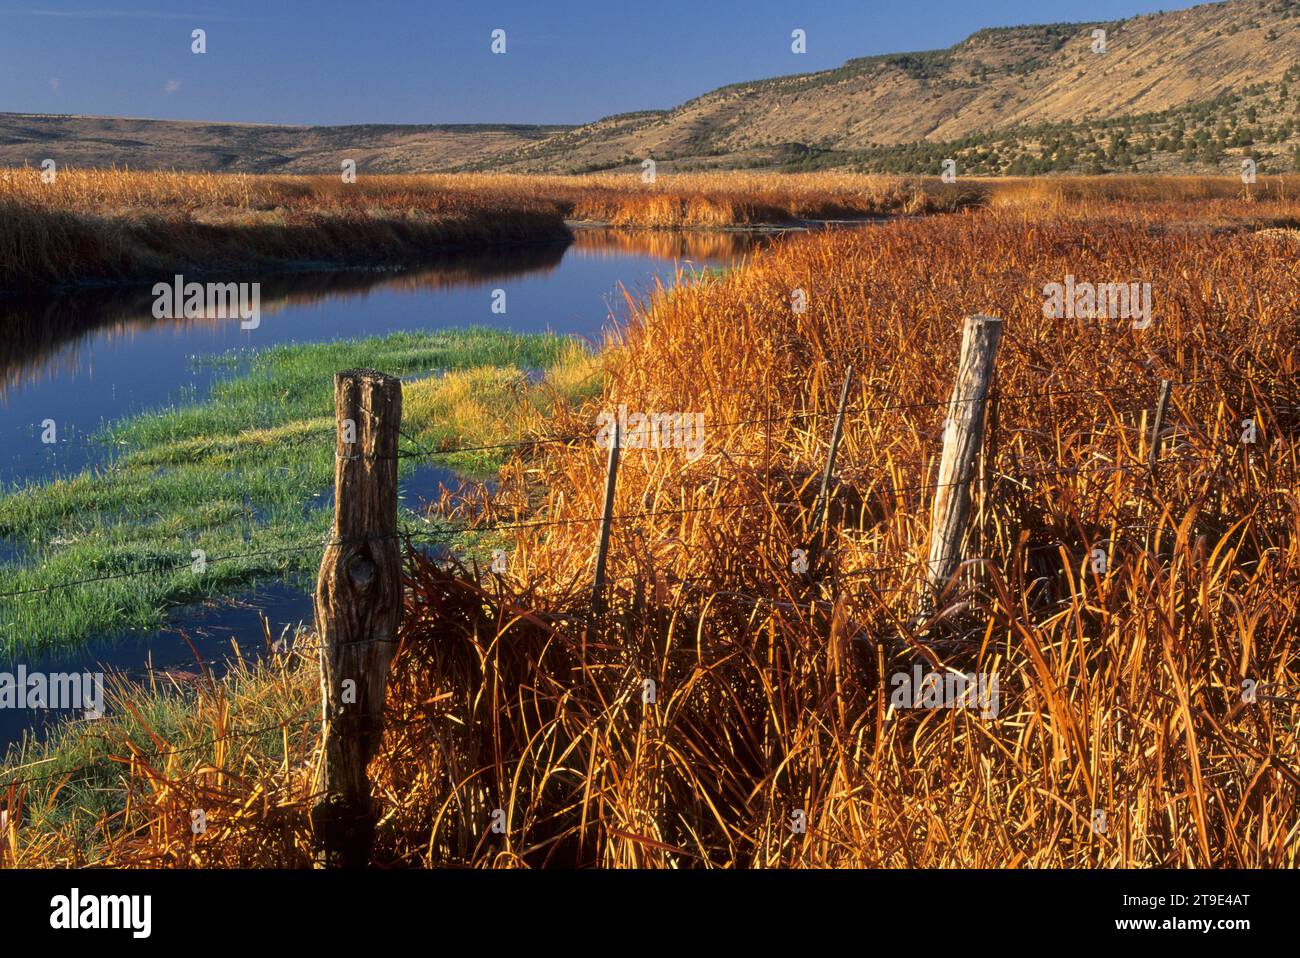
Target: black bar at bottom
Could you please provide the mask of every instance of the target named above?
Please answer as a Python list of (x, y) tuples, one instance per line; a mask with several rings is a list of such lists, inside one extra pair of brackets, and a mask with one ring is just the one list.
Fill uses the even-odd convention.
[[(355, 872), (215, 871), (131, 872), (85, 871), (0, 871), (4, 937), (9, 943), (48, 936), (53, 940), (193, 942), (210, 936), (227, 944), (380, 944), (409, 937), (454, 946), (470, 934), (498, 949), (511, 938), (527, 945), (549, 939), (584, 952), (621, 943), (635, 949), (714, 939), (733, 950), (744, 939), (770, 946), (776, 934), (807, 942), (867, 934), (871, 952), (883, 946), (982, 942), (986, 945), (1116, 939), (1183, 942), (1193, 937), (1228, 946), (1262, 932), (1275, 939), (1293, 925), (1300, 878), (1296, 871), (748, 871), (371, 871)], [(119, 928), (52, 927), (111, 920), (117, 914)], [(148, 940), (135, 935), (143, 930), (144, 900), (118, 897), (148, 895)], [(78, 917), (72, 920), (74, 888)]]

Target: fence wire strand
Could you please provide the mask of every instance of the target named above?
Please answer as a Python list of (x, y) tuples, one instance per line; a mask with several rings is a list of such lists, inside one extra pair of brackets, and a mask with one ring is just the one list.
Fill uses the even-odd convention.
[[(402, 540), (410, 544), (420, 541), (453, 540), (467, 533), (527, 530), (603, 522), (603, 515), (524, 521), (498, 521), (460, 528), (428, 529), (406, 527), (392, 533), (345, 540), (325, 538), (321, 541), (206, 558), (206, 565), (313, 551), (333, 545), (355, 545), (365, 541)], [(76, 767), (0, 782), (3, 790), (76, 775), (114, 760), (129, 765), (143, 758), (160, 759), (211, 747), (219, 742), (277, 731), (301, 732), (320, 724), (316, 718), (291, 727), (289, 718), (253, 729), (231, 731), (188, 746), (140, 751), (129, 741), (130, 756), (105, 755)], [(542, 436), (507, 442), (429, 449), (399, 428), (399, 436), (417, 449), (398, 451), (397, 459), (426, 459), (467, 453), (519, 449), (592, 440), (592, 432)], [(194, 566), (192, 558), (170, 565), (124, 571), (0, 593), (2, 600), (145, 575), (172, 574)], [(617, 514), (610, 521), (620, 523), (653, 518), (760, 508), (809, 507), (803, 501), (757, 501), (723, 505), (717, 504)], [(928, 561), (920, 558), (892, 564), (821, 572), (815, 577), (791, 573), (808, 585), (837, 584), (878, 575), (928, 569)], [(993, 473), (993, 482), (1012, 482), (1041, 477), (1147, 471), (1147, 464), (1094, 463), (1014, 473)], [(624, 581), (689, 588), (717, 580), (717, 574), (687, 577), (663, 576), (647, 571), (607, 579), (606, 589)], [(977, 400), (1051, 399), (1060, 396), (1133, 392), (1134, 384), (1120, 386), (994, 394)], [(795, 604), (733, 589), (704, 590), (708, 595), (777, 607), (800, 608), (831, 605), (831, 600), (818, 599)], [(794, 422), (832, 416), (832, 411), (818, 410), (793, 414), (710, 423), (711, 429)], [(946, 483), (923, 483), (880, 487), (867, 485), (862, 496), (895, 496), (912, 492), (934, 491), (945, 486), (969, 484), (978, 480), (968, 478)], [(857, 414), (952, 406), (952, 400), (864, 405), (853, 399), (847, 407)], [(1139, 530), (1148, 534), (1164, 529), (1159, 525), (1126, 525), (1105, 529), (1107, 535), (1082, 544), (1085, 549), (1099, 542), (1115, 543), (1114, 532)], [(337, 424), (332, 424), (277, 443), (277, 450), (337, 433)], [(1215, 460), (1209, 456), (1189, 456), (1158, 460), (1159, 467), (1208, 464)], [(1071, 547), (1069, 543), (1059, 540), (1017, 550), (1017, 555)], [(918, 579), (873, 592), (876, 596), (917, 589)], [(320, 652), (321, 645), (291, 643), (286, 650), (296, 653)], [(1172, 381), (1170, 386), (1183, 387), (1213, 382), (1209, 379)], [(761, 454), (723, 449), (716, 454), (741, 456)], [(846, 486), (841, 479), (831, 501), (840, 500)], [(582, 616), (557, 613), (556, 618), (584, 620)], [(966, 562), (984, 563), (978, 556)]]

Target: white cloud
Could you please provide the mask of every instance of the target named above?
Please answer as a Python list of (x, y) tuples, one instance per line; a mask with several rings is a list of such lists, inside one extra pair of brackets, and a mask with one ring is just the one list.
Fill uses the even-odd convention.
[(163, 89), (164, 95), (169, 95), (175, 92), (180, 88), (181, 84), (180, 80), (170, 79), (166, 81)]

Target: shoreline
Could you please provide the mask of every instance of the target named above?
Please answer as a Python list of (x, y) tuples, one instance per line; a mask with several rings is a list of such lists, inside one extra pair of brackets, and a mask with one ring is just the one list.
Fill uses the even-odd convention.
[[(257, 578), (313, 572), (319, 562), (315, 544), (327, 530), (329, 513), (305, 507), (329, 493), (333, 473), (331, 371), (357, 361), (420, 377), (406, 385), (404, 426), (411, 442), (431, 451), (426, 464), (443, 466), (465, 479), (491, 475), (502, 462), (500, 449), (472, 450), (525, 432), (543, 412), (566, 405), (583, 390), (567, 383), (569, 374), (599, 361), (575, 341), (552, 333), (520, 334), (478, 326), (271, 347), (255, 355), (246, 371), (214, 381), (198, 402), (180, 402), (106, 423), (96, 438), (119, 450), (110, 463), (4, 489), (0, 496), (0, 531), (15, 544), (31, 546), (3, 564), (12, 597), (0, 601), (0, 658), (76, 647), (121, 629), (153, 629), (165, 624), (160, 610), (235, 592)], [(198, 544), (210, 558), (197, 575), (190, 568), (190, 551)], [(545, 377), (520, 392), (523, 369), (545, 369)], [(77, 518), (86, 514), (109, 517), (90, 530)], [(62, 587), (76, 581), (75, 593)]]
[(370, 176), (349, 185), (329, 176), (156, 173), (70, 170), (47, 185), (31, 170), (0, 180), (0, 293), (35, 292), (157, 280), (180, 273), (198, 275), (386, 267), (415, 263), (438, 254), (573, 241), (575, 230), (602, 225), (636, 230), (782, 232), (826, 221), (859, 222), (964, 209), (988, 199), (985, 186), (948, 186), (931, 177), (879, 177), (845, 174), (675, 175), (651, 184), (626, 176), (528, 178), (470, 174)]
[[(276, 278), (310, 275), (382, 274), (415, 271), (437, 264), (431, 257), (449, 255), (459, 256), (550, 247), (566, 248), (574, 242), (573, 233), (566, 232), (529, 239), (510, 239), (473, 243), (447, 243), (421, 249), (418, 255), (372, 262), (348, 262), (302, 259), (281, 262), (255, 263), (218, 269), (176, 266), (185, 276), (200, 280), (252, 275)], [(90, 278), (56, 284), (0, 288), (0, 304), (30, 298), (43, 298), (104, 290), (117, 292), (151, 285), (157, 278), (157, 273), (146, 276), (125, 276), (117, 278)]]
[[(510, 229), (500, 235), (483, 238), (468, 236), (452, 240), (430, 237), (436, 229), (415, 227), (387, 220), (375, 221), (344, 245), (338, 245), (332, 229), (356, 225), (335, 221), (323, 227), (270, 237), (250, 233), (239, 227), (211, 227), (206, 224), (165, 224), (163, 230), (136, 223), (127, 228), (128, 240), (137, 251), (126, 253), (127, 263), (110, 267), (103, 261), (72, 278), (40, 278), (29, 272), (24, 278), (0, 284), (0, 301), (32, 295), (53, 295), (99, 289), (118, 289), (157, 282), (159, 277), (179, 274), (199, 278), (257, 275), (275, 276), (308, 273), (357, 273), (395, 271), (418, 268), (439, 255), (457, 255), (548, 246), (566, 247), (574, 241), (573, 233), (558, 218), (523, 236)], [(196, 249), (195, 255), (155, 260), (154, 245), (165, 241), (161, 234), (169, 230), (182, 233), (181, 245)], [(78, 218), (75, 240), (89, 240), (98, 224)], [(313, 245), (315, 239), (322, 254), (332, 246), (338, 255), (300, 255), (300, 251)], [(366, 256), (365, 250), (373, 248), (366, 240), (381, 240), (388, 251)], [(280, 256), (276, 247), (290, 241), (293, 254)], [(197, 252), (199, 246), (209, 247), (205, 253)]]
[[(182, 727), (194, 716), (200, 673), (217, 689), (236, 689), (271, 674), (310, 629), (309, 620), (293, 625), (262, 653), (251, 645), (181, 666), (152, 666), (152, 638), (174, 631), (181, 635), (199, 619), (233, 613), (249, 594), (310, 591), (320, 551), (301, 547), (323, 535), (333, 509), (300, 510), (302, 501), (324, 501), (331, 493), (332, 447), (304, 440), (332, 432), (327, 379), (284, 406), (275, 424), (251, 432), (234, 425), (223, 405), (258, 402), (257, 380), (272, 375), (279, 390), (301, 391), (302, 371), (337, 368), (341, 356), (362, 348), (418, 377), (407, 381), (405, 430), (418, 446), (439, 451), (411, 470), (438, 468), (471, 487), (498, 471), (505, 458), (501, 450), (476, 451), (482, 443), (527, 430), (537, 417), (581, 401), (598, 359), (567, 337), (544, 333), (516, 333), (472, 327), (424, 334), (399, 333), (356, 340), (271, 347), (260, 371), (252, 368), (213, 386), (204, 401), (139, 414), (107, 425), (102, 439), (125, 439), (130, 449), (114, 466), (0, 493), (0, 529), (36, 541), (63, 540), (68, 517), (81, 510), (66, 503), (86, 495), (96, 502), (136, 475), (152, 487), (144, 502), (117, 515), (116, 529), (135, 528), (144, 514), (178, 517), (169, 540), (147, 523), (139, 530), (157, 555), (170, 551), (183, 566), (187, 549), (196, 542), (212, 550), (212, 564), (236, 559), (236, 568), (222, 572), (212, 566), (197, 589), (163, 569), (126, 592), (115, 575), (87, 588), (107, 590), (122, 613), (93, 627), (60, 591), (0, 602), (0, 624), (18, 624), (25, 604), (46, 624), (50, 618), (83, 626), (75, 639), (20, 642), (0, 634), (0, 672), (22, 665), (102, 673), (114, 707), (90, 728), (77, 716), (37, 712), (19, 737), (0, 742), (0, 770), (11, 773), (28, 765), (74, 765), (87, 742), (114, 728), (129, 736), (146, 728), (139, 715), (119, 706), (127, 699), (150, 704), (144, 711)], [(286, 480), (293, 489), (278, 507), (262, 497), (284, 498), (267, 490), (237, 524), (251, 532), (252, 556), (269, 550), (275, 561), (244, 563), (238, 536), (221, 544), (211, 538), (234, 514), (191, 516), (182, 522), (183, 502), (148, 478), (156, 469), (228, 472), (237, 462), (246, 474), (269, 468), (276, 486), (286, 483), (276, 464), (287, 445), (306, 469)], [(15, 580), (49, 584), (43, 573), (61, 565), (60, 552), (80, 551), (77, 567), (96, 567), (119, 556), (124, 543), (101, 531), (93, 541), (74, 536), (56, 550), (17, 557), (0, 564)], [(400, 516), (445, 530), (448, 546), (463, 554), (485, 554), (493, 534), (459, 527), (411, 502), (400, 505)], [(467, 411), (459, 395), (471, 385), (482, 405)], [(523, 369), (541, 370), (523, 394), (516, 387)], [(182, 638), (196, 655), (206, 642)], [(263, 689), (278, 700), (278, 680)], [(129, 662), (105, 663), (104, 655)]]
[[(835, 228), (853, 228), (889, 222), (898, 215), (824, 219), (804, 219), (723, 226), (695, 225), (628, 225), (599, 220), (563, 220), (564, 233), (546, 233), (530, 238), (512, 238), (479, 242), (441, 243), (426, 247), (412, 247), (411, 255), (367, 262), (305, 259), (251, 263), (214, 269), (205, 267), (192, 268), (182, 264), (166, 268), (198, 281), (252, 276), (272, 278), (286, 278), (303, 275), (392, 274), (415, 271), (438, 265), (438, 257), (489, 255), (493, 253), (551, 248), (566, 249), (576, 241), (578, 232), (590, 230), (614, 230), (630, 233), (673, 234), (733, 234), (770, 236)], [(0, 288), (0, 305), (36, 298), (42, 299), (98, 291), (124, 292), (134, 287), (147, 287), (157, 280), (158, 272), (149, 274), (86, 278), (66, 282)]]

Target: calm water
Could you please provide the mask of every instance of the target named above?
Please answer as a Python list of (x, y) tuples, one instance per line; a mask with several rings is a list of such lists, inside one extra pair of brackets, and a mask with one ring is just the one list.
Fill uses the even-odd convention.
[[(741, 233), (676, 235), (632, 234), (609, 230), (582, 230), (574, 244), (497, 250), (473, 256), (457, 255), (423, 270), (262, 276), (262, 313), (259, 328), (244, 331), (237, 320), (154, 320), (150, 284), (128, 289), (102, 289), (35, 301), (0, 296), (0, 485), (74, 472), (103, 458), (103, 447), (86, 439), (107, 421), (174, 403), (205, 398), (213, 378), (230, 374), (194, 360), (239, 349), (380, 335), (401, 330), (431, 330), (470, 325), (494, 326), (521, 332), (555, 331), (595, 340), (622, 311), (621, 284), (633, 292), (649, 291), (656, 279), (671, 281), (675, 268), (689, 269), (727, 263), (763, 238)], [(58, 424), (58, 444), (40, 443), (41, 423), (48, 418)], [(506, 292), (506, 313), (492, 313), (493, 290)]]
[[(43, 481), (104, 462), (105, 447), (88, 439), (108, 421), (163, 406), (205, 399), (213, 379), (231, 373), (197, 360), (231, 350), (381, 335), (396, 331), (484, 325), (524, 332), (554, 331), (595, 341), (624, 314), (623, 288), (634, 294), (650, 292), (657, 281), (672, 283), (676, 272), (729, 264), (771, 236), (741, 233), (663, 234), (581, 229), (573, 244), (496, 250), (486, 254), (446, 256), (423, 269), (394, 272), (343, 272), (231, 278), (262, 283), (261, 324), (256, 330), (242, 330), (238, 320), (154, 320), (150, 287), (101, 289), (38, 299), (0, 298), (0, 486)], [(311, 617), (311, 597), (300, 589), (275, 584), (221, 605), (177, 609), (166, 630), (153, 634), (106, 637), (80, 649), (24, 662), (30, 671), (79, 671), (100, 666), (136, 677), (151, 668), (184, 676), (198, 671), (200, 659), (219, 670), (236, 645), (248, 659), (264, 652), (268, 630), (273, 638)], [(403, 478), (403, 501), (411, 506), (457, 484), (448, 470), (428, 466)], [(0, 751), (41, 722), (41, 713), (0, 708)], [(59, 442), (51, 447), (40, 442), (41, 421), (57, 422)], [(493, 290), (506, 292), (506, 313), (492, 313)], [(0, 543), (0, 563), (16, 554), (11, 544)], [(17, 665), (0, 661), (0, 671)]]

